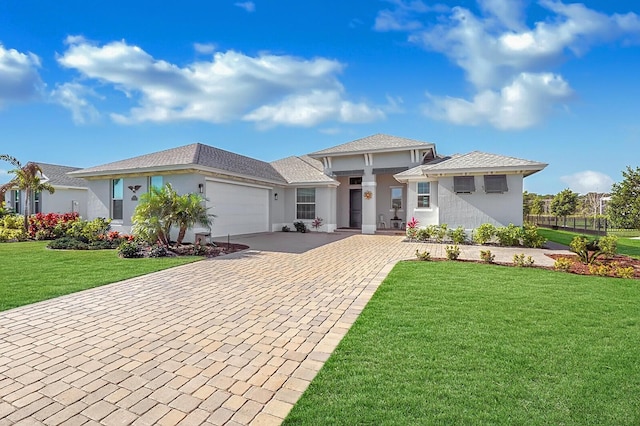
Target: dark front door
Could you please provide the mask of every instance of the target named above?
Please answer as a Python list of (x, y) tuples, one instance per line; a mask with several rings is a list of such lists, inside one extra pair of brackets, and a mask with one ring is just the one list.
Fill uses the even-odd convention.
[(354, 228), (361, 228), (362, 222), (362, 189), (350, 189), (350, 214), (349, 227)]

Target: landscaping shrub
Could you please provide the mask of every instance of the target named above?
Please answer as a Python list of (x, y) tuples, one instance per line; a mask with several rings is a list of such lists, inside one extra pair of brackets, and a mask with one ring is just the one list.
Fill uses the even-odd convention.
[(0, 242), (15, 241), (22, 241), (27, 239), (26, 233), (24, 232), (23, 217), (19, 215), (14, 215), (11, 214), (0, 217)]
[(87, 243), (71, 237), (63, 237), (50, 241), (47, 246), (47, 247), (51, 249), (76, 250), (85, 250), (89, 249), (89, 245)]
[(463, 244), (466, 240), (467, 238), (465, 230), (460, 226), (455, 229), (450, 230), (449, 232), (449, 236), (454, 244)]
[(282, 227), (282, 232), (290, 232), (290, 228), (289, 227), (285, 225), (285, 226)]
[(316, 229), (317, 232), (321, 226), (323, 223), (323, 219), (319, 217), (316, 217), (312, 222), (311, 226)]
[(513, 258), (513, 262), (516, 267), (531, 267), (534, 265), (534, 261), (532, 257), (528, 255), (525, 259), (525, 254), (523, 253), (519, 255), (518, 254), (514, 254)]
[(413, 216), (410, 221), (407, 222), (406, 227), (406, 236), (411, 240), (413, 240), (417, 238), (418, 233), (418, 229), (417, 227), (419, 222)]
[(71, 227), (73, 223), (79, 221), (79, 217), (78, 213), (63, 213), (65, 214), (49, 213), (46, 214), (40, 213), (28, 217), (28, 233), (30, 237), (39, 240), (48, 240), (58, 238), (64, 236)]
[(495, 259), (495, 256), (496, 255), (492, 254), (490, 250), (481, 250), (480, 253), (480, 259), (484, 262), (489, 263), (493, 263)]
[(529, 223), (525, 223), (522, 228), (521, 233), (522, 244), (524, 247), (535, 248), (541, 248), (545, 244), (546, 240), (543, 236), (539, 234), (537, 226)]
[(519, 246), (520, 244), (521, 228), (516, 226), (510, 223), (507, 227), (500, 227), (496, 228), (496, 236), (501, 246)]
[(419, 241), (423, 242), (429, 240), (431, 237), (431, 230), (432, 232), (431, 225), (427, 227), (418, 229), (416, 235), (416, 239)]
[(614, 257), (617, 252), (617, 236), (613, 235), (605, 236), (601, 237), (598, 241), (598, 245), (600, 252), (604, 257), (609, 258)]
[(451, 246), (447, 245), (445, 248), (447, 260), (457, 260), (460, 254), (460, 249), (458, 245), (456, 245)]
[(611, 270), (609, 266), (604, 264), (589, 264), (588, 266), (589, 274), (594, 275), (603, 276), (607, 276), (610, 274)]
[(634, 276), (635, 271), (633, 267), (622, 267), (618, 266), (614, 268), (614, 272), (617, 277), (624, 278), (633, 278)]
[(141, 244), (135, 241), (123, 241), (119, 246), (117, 250), (120, 257), (125, 258), (138, 258), (143, 257), (143, 253)]
[(112, 240), (96, 240), (98, 241), (93, 241), (88, 244), (88, 248), (92, 250), (97, 250), (114, 249), (118, 247), (119, 246), (119, 242)]
[(555, 260), (554, 265), (554, 269), (561, 271), (568, 272), (571, 268), (573, 264), (574, 263), (572, 259), (563, 257)]
[(494, 225), (487, 223), (481, 225), (474, 231), (473, 236), (473, 241), (480, 245), (488, 243), (496, 234), (496, 228)]
[(306, 233), (308, 229), (307, 230), (306, 224), (302, 221), (296, 221), (298, 222), (294, 222), (294, 226), (297, 232)]
[(151, 246), (148, 252), (148, 257), (153, 258), (167, 257), (171, 254), (170, 251), (163, 245), (157, 244), (152, 246)]
[(71, 224), (66, 233), (67, 235), (86, 242), (96, 241), (100, 239), (104, 239), (104, 235), (112, 235), (111, 233), (107, 234), (110, 227), (111, 219), (97, 218), (90, 221), (79, 220)]
[(427, 251), (419, 252), (416, 248), (416, 250), (415, 254), (418, 260), (425, 261), (430, 261), (431, 259), (430, 253)]

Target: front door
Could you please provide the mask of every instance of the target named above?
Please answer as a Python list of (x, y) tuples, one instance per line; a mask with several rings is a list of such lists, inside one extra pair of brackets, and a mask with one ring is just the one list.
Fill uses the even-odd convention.
[(354, 228), (361, 228), (362, 222), (362, 189), (350, 189), (350, 212), (349, 227)]

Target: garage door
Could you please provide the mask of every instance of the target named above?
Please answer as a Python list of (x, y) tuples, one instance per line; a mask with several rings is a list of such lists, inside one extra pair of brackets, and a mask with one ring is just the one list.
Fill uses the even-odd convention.
[(206, 190), (206, 197), (209, 201), (210, 212), (216, 215), (212, 229), (212, 236), (221, 236), (265, 232), (269, 231), (269, 190), (261, 188), (219, 182), (207, 181)]

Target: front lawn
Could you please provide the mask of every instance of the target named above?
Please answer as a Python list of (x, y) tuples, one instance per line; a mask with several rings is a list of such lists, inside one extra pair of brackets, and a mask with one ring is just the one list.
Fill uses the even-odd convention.
[[(569, 245), (574, 237), (582, 234), (559, 230), (555, 230), (544, 228), (538, 228), (538, 232), (548, 240), (569, 246)], [(625, 238), (619, 237), (617, 241), (618, 253), (636, 258), (640, 258), (640, 239)], [(596, 236), (587, 235), (587, 238), (592, 239), (599, 238)]]
[(0, 311), (115, 282), (198, 260), (201, 257), (187, 257), (128, 259), (119, 258), (115, 250), (65, 251), (45, 249), (47, 242), (0, 243)]
[(558, 424), (587, 425), (640, 423), (640, 309), (640, 285), (633, 280), (580, 276), (545, 270), (456, 262), (403, 262), (394, 268), (285, 421), (284, 425), (355, 424), (411, 425), (416, 424)]

